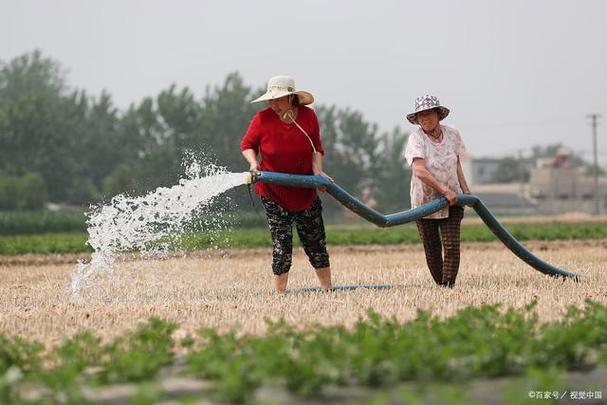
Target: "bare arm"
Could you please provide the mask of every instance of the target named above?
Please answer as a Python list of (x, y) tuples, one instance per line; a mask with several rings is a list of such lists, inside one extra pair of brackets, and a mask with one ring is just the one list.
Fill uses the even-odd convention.
[(326, 175), (323, 171), (322, 160), (323, 162), (323, 157), (322, 153), (318, 152), (314, 152), (313, 155), (312, 166), (313, 174), (315, 175), (319, 175), (330, 178), (330, 177)]
[(467, 194), (471, 194), (469, 187), (466, 180), (460, 160), (458, 155), (457, 166), (457, 174), (459, 183), (463, 193)]
[(321, 175), (323, 171), (322, 168), (322, 161), (323, 157), (321, 153), (317, 152), (313, 152), (312, 166), (312, 170), (314, 175)]
[(247, 149), (242, 151), (242, 154), (250, 166), (250, 170), (259, 171), (259, 164), (257, 161), (257, 154), (255, 150), (251, 149)]
[(448, 200), (450, 205), (455, 205), (457, 198), (457, 194), (453, 191), (446, 185), (438, 181), (427, 169), (425, 165), (425, 160), (421, 158), (415, 158), (412, 165), (413, 169), (413, 174), (419, 178), (423, 183), (431, 187), (438, 192), (444, 196)]
[[(319, 175), (328, 178), (331, 182), (335, 181), (329, 176), (323, 172), (322, 165), (322, 161), (323, 157), (322, 153), (318, 152), (314, 152), (313, 154), (312, 167), (314, 176), (315, 175)], [(318, 188), (323, 192), (326, 191), (326, 187), (322, 186)]]

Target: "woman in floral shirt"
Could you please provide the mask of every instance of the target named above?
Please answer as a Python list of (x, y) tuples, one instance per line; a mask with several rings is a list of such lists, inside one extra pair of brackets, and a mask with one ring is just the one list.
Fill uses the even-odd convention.
[(406, 116), (410, 123), (419, 125), (418, 129), (410, 135), (405, 151), (405, 158), (414, 171), (411, 181), (411, 203), (413, 208), (437, 198), (444, 197), (449, 201), (449, 206), (431, 215), (416, 221), (420, 237), (423, 242), (427, 264), (434, 281), (439, 285), (453, 288), (459, 268), (460, 256), (460, 227), (464, 212), (463, 207), (457, 205), (457, 193), (470, 193), (459, 159), (466, 153), (464, 144), (457, 129), (439, 124), (449, 113), (449, 109), (441, 105), (435, 96), (425, 95), (415, 100), (415, 111)]

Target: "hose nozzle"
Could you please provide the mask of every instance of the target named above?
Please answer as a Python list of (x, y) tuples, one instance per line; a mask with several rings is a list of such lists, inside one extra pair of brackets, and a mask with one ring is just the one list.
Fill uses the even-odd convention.
[(259, 178), (259, 172), (257, 171), (252, 170), (252, 171), (245, 172), (243, 173), (245, 177), (245, 184), (252, 184), (257, 182)]

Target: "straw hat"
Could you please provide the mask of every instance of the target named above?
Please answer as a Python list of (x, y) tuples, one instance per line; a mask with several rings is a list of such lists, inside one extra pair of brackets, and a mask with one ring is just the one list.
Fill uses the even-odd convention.
[(306, 91), (295, 91), (295, 79), (289, 76), (274, 76), (268, 81), (266, 94), (265, 93), (251, 102), (252, 103), (270, 100), (293, 94), (298, 96), (300, 105), (305, 105), (313, 103), (314, 99), (313, 95)]
[(426, 95), (416, 98), (415, 103), (415, 111), (408, 114), (406, 117), (409, 122), (413, 124), (417, 124), (416, 114), (423, 111), (430, 110), (435, 108), (439, 110), (439, 121), (447, 117), (450, 111), (449, 109), (441, 105), (439, 100), (437, 97), (430, 95)]

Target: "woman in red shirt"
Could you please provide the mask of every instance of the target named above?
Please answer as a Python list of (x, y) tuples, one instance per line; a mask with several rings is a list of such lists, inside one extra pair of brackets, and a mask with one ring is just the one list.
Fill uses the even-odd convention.
[[(322, 157), (324, 152), (320, 138), (319, 124), (315, 112), (306, 106), (314, 101), (313, 95), (305, 91), (295, 91), (295, 80), (288, 76), (274, 76), (268, 82), (267, 92), (251, 102), (267, 101), (269, 107), (255, 114), (241, 143), (242, 154), (250, 165), (250, 170), (270, 171), (304, 175), (319, 175), (329, 177), (322, 171)], [(315, 269), (322, 288), (328, 290), (332, 288), (329, 258), (326, 247), (325, 229), (322, 217), (322, 205), (315, 189), (274, 185), (258, 182), (255, 187), (262, 200), (266, 213), (273, 243), (272, 265), (277, 293), (282, 293), (286, 291), (288, 276), (292, 261), (292, 227), (295, 222), (298, 234), (311, 264)], [(258, 163), (258, 155), (261, 159)]]

